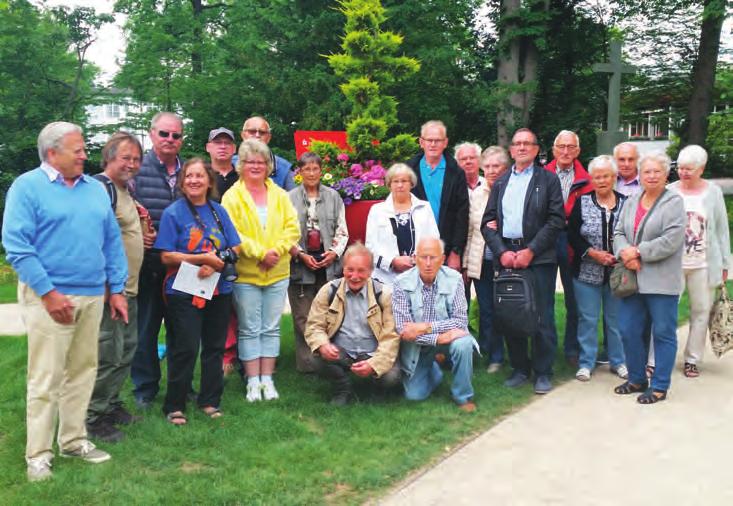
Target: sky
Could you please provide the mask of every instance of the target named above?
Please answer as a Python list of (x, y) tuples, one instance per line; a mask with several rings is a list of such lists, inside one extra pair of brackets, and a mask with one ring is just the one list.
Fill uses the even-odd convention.
[[(116, 14), (116, 22), (112, 24), (106, 24), (100, 30), (98, 38), (88, 51), (88, 56), (101, 70), (100, 82), (109, 84), (119, 67), (119, 63), (124, 56), (124, 50), (126, 43), (121, 27), (124, 22), (124, 16)], [(65, 1), (59, 0), (37, 0), (33, 3), (40, 4), (44, 3), (50, 7), (59, 6), (74, 7), (78, 6), (93, 7), (99, 12), (112, 13), (114, 0), (69, 0)], [(733, 64), (733, 18), (728, 18), (724, 24), (721, 49), (727, 49), (727, 54), (721, 58)]]

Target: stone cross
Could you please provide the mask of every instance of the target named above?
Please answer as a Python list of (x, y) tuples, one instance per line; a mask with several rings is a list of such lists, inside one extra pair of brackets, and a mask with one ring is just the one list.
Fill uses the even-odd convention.
[(611, 74), (609, 82), (607, 122), (607, 131), (599, 134), (597, 140), (597, 148), (598, 154), (610, 153), (614, 145), (627, 139), (625, 134), (619, 131), (621, 78), (623, 73), (634, 73), (635, 67), (623, 63), (621, 59), (621, 51), (622, 43), (618, 40), (612, 40), (610, 43), (610, 49), (609, 62), (594, 64), (592, 68), (593, 72), (602, 72)]

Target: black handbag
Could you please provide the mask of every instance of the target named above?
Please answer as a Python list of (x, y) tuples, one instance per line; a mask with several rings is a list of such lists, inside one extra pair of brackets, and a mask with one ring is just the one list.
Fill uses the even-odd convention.
[(535, 335), (539, 328), (539, 314), (534, 290), (535, 280), (532, 270), (526, 269), (516, 270), (510, 269), (501, 269), (494, 277), (494, 309), (493, 322), (498, 334), (503, 334), (509, 337), (525, 337)]

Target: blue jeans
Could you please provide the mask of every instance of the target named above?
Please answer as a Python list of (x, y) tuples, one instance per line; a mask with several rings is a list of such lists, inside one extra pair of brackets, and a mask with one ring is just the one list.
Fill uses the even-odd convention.
[(619, 299), (613, 296), (608, 283), (601, 285), (594, 285), (574, 279), (574, 288), (577, 298), (579, 318), (578, 323), (578, 339), (580, 347), (579, 367), (591, 370), (595, 367), (598, 347), (597, 327), (602, 305), (603, 309), (603, 318), (605, 334), (608, 341), (608, 348), (609, 362), (613, 369), (625, 363), (623, 346), (618, 328), (618, 319), (617, 315)]
[(651, 387), (657, 390), (666, 391), (669, 387), (677, 349), (676, 327), (678, 304), (678, 296), (674, 295), (650, 294), (636, 294), (620, 300), (619, 320), (620, 328), (623, 339), (627, 365), (629, 372), (629, 382), (636, 384), (642, 384), (646, 382), (645, 368), (647, 361), (647, 353), (643, 341), (645, 330), (649, 321), (651, 322), (651, 331), (655, 352), (656, 366), (651, 381)]
[[(138, 305), (138, 344), (131, 365), (131, 376), (134, 386), (134, 395), (137, 399), (148, 400), (154, 399), (158, 392), (161, 377), (160, 362), (158, 355), (158, 336), (164, 312), (163, 283), (166, 271), (158, 259), (150, 255), (146, 255), (139, 274)], [(166, 336), (172, 335), (172, 329), (166, 320)]]
[(240, 361), (248, 361), (258, 359), (263, 357), (272, 358), (279, 356), (280, 346), (280, 322), (285, 303), (285, 299), (289, 282), (287, 278), (266, 286), (261, 286), (245, 283), (234, 283), (234, 292), (235, 308), (238, 319), (238, 353)]
[[(553, 330), (551, 318), (547, 311), (550, 306), (547, 300), (553, 297), (555, 288), (554, 277), (556, 270), (556, 264), (532, 264), (529, 268), (533, 272), (535, 281), (535, 300), (540, 313), (539, 318), (539, 329), (534, 336), (529, 336), (532, 343), (530, 359), (528, 336), (516, 335), (506, 335), (506, 343), (511, 367), (515, 370), (523, 373), (529, 377), (534, 370), (536, 376), (551, 375), (555, 351), (552, 341)], [(545, 307), (545, 311), (540, 310)]]
[(481, 277), (479, 280), (474, 280), (474, 284), (477, 296), (479, 308), (479, 343), (482, 353), (488, 354), (488, 364), (496, 363), (501, 364), (504, 360), (504, 337), (496, 333), (493, 328), (492, 320), (494, 300), (493, 293), (493, 286), (494, 270), (492, 261), (484, 261), (482, 266)]
[[(576, 300), (574, 292), (572, 269), (568, 251), (568, 246), (567, 231), (564, 230), (559, 233), (556, 244), (557, 264), (559, 270), (564, 293), (564, 300), (566, 311), (566, 322), (564, 342), (564, 355), (567, 357), (573, 357), (578, 356), (579, 352), (578, 333), (578, 313)], [(553, 296), (549, 298), (549, 305), (547, 310), (551, 318), (551, 322), (553, 345), (557, 349), (558, 339), (554, 311), (555, 304), (554, 293), (554, 284), (557, 272), (557, 267), (554, 272), (553, 283)]]
[(442, 380), (443, 374), (434, 359), (436, 353), (447, 349), (452, 365), (453, 381), (451, 385), (452, 397), (457, 404), (461, 405), (471, 400), (474, 394), (471, 382), (473, 371), (473, 338), (469, 335), (453, 340), (449, 345), (427, 346), (422, 348), (414, 373), (410, 376), (403, 375), (403, 383), (406, 399), (418, 401), (426, 399), (435, 390)]

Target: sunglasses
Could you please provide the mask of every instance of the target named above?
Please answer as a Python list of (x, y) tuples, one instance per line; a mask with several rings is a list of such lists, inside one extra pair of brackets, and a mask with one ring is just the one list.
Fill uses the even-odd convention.
[(244, 131), (248, 134), (252, 136), (257, 136), (255, 135), (264, 136), (270, 133), (269, 130), (255, 129), (245, 129)]
[(172, 139), (177, 140), (181, 139), (183, 134), (174, 132), (172, 133), (168, 131), (162, 130), (158, 130), (158, 134), (161, 138), (165, 138), (172, 137)]

